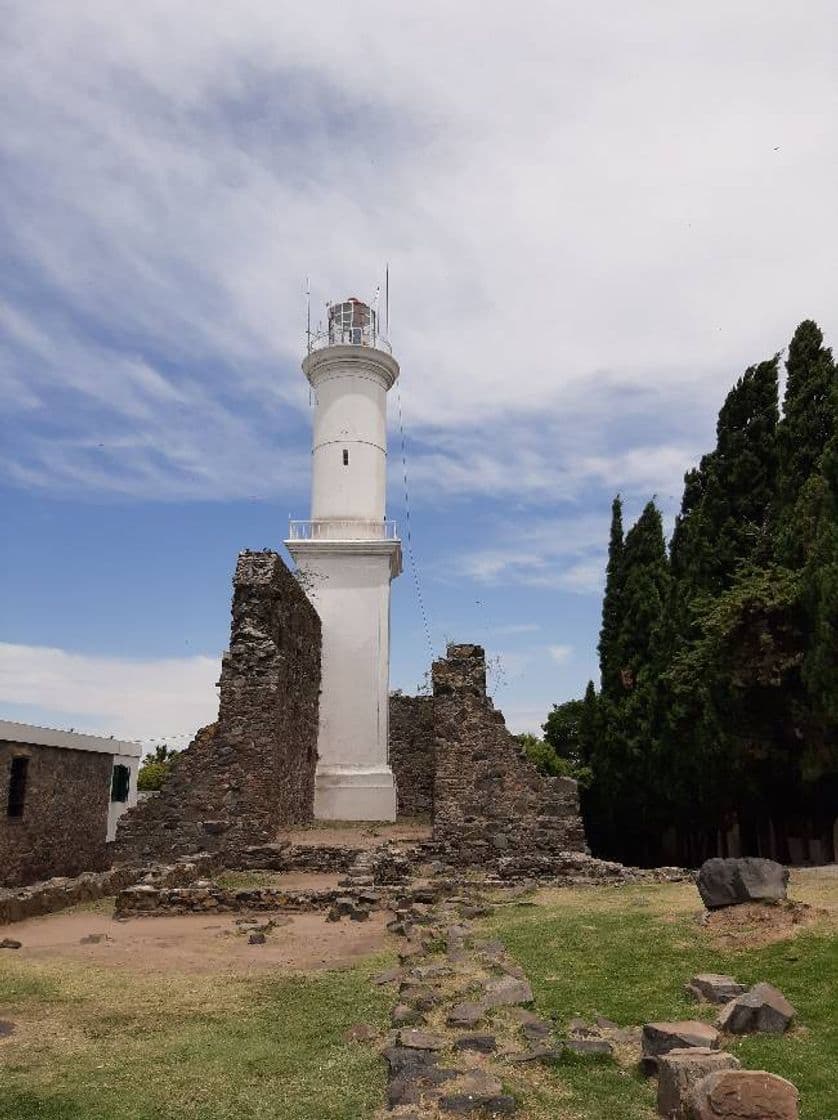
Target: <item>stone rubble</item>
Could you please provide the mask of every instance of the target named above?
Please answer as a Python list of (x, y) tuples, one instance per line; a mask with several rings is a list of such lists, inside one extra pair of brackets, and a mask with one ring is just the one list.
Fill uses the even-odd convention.
[(785, 1079), (764, 1071), (726, 1070), (709, 1074), (693, 1087), (689, 1100), (689, 1113), (691, 1120), (798, 1120), (799, 1095), (796, 1087)]
[(689, 997), (701, 1002), (706, 1002), (714, 1004), (725, 1004), (745, 992), (747, 988), (730, 976), (707, 973), (694, 975), (685, 986), (685, 992)]
[(178, 859), (175, 863), (117, 867), (105, 872), (88, 872), (74, 878), (58, 877), (19, 888), (0, 889), (0, 926), (56, 912), (79, 903), (93, 901), (115, 895), (132, 885), (140, 883), (162, 887), (183, 885), (193, 882), (218, 866), (215, 857), (205, 852)]
[(719, 1029), (731, 1034), (742, 1034), (759, 1032), (781, 1034), (788, 1030), (796, 1014), (795, 1009), (778, 989), (767, 983), (758, 983), (748, 991), (731, 1000), (722, 1010), (717, 1021)]
[(728, 1052), (702, 1047), (671, 1050), (657, 1059), (657, 1108), (659, 1115), (669, 1120), (689, 1120), (689, 1099), (695, 1085), (710, 1073), (742, 1067), (740, 1061)]
[(701, 1048), (716, 1050), (720, 1045), (719, 1032), (713, 1027), (701, 1021), (695, 1020), (647, 1023), (642, 1027), (641, 1042), (641, 1066), (647, 1074), (656, 1074), (658, 1058), (674, 1049)]

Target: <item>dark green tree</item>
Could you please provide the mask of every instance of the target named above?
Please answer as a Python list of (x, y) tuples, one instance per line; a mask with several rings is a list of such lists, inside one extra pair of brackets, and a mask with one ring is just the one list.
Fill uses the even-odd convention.
[(803, 563), (813, 543), (821, 500), (820, 471), (824, 453), (835, 432), (835, 405), (836, 371), (831, 350), (823, 346), (823, 335), (815, 322), (807, 319), (798, 326), (790, 344), (786, 364), (787, 376), (782, 419), (777, 428), (778, 470), (775, 510), (778, 560), (796, 567)]
[[(836, 427), (822, 460), (820, 509), (813, 544), (803, 576), (804, 602), (810, 629), (810, 638), (804, 659), (803, 676), (817, 716), (825, 723), (825, 747), (831, 762), (835, 765), (836, 740), (838, 736), (838, 427)], [(838, 388), (832, 398), (833, 409), (838, 418)]]
[(554, 705), (543, 727), (545, 741), (551, 746), (558, 756), (574, 763), (578, 763), (580, 759), (580, 743), (579, 734), (584, 705), (583, 700), (571, 700), (558, 705)]
[(618, 494), (613, 500), (605, 588), (602, 611), (602, 621), (598, 648), (601, 678), (601, 688), (604, 695), (613, 696), (620, 693), (620, 657), (618, 645), (621, 622), (623, 547), (622, 502)]
[(681, 514), (677, 519), (671, 547), (672, 571), (677, 584), (679, 622), (683, 625), (690, 600), (702, 592), (718, 593), (729, 587), (741, 563), (769, 553), (768, 522), (775, 491), (777, 454), (776, 445), (778, 406), (777, 356), (748, 369), (729, 393), (718, 415), (716, 450), (703, 457), (698, 468), (686, 474)]
[[(594, 778), (585, 806), (586, 818), (601, 847), (612, 850), (619, 844), (626, 859), (644, 860), (649, 849), (649, 832), (657, 826), (660, 804), (656, 778), (659, 743), (659, 679), (662, 665), (665, 610), (669, 597), (669, 572), (661, 515), (654, 502), (649, 502), (626, 536), (621, 550), (619, 608), (611, 652), (617, 685), (607, 692), (604, 687), (597, 703), (596, 726), (598, 733), (592, 738), (590, 764)], [(589, 695), (589, 717), (594, 717)]]

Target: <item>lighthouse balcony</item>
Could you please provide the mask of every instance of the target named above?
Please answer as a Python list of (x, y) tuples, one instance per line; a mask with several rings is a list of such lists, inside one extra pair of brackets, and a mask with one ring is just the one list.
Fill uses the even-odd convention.
[(398, 541), (398, 523), (388, 520), (334, 519), (320, 520), (291, 520), (289, 524), (289, 541)]

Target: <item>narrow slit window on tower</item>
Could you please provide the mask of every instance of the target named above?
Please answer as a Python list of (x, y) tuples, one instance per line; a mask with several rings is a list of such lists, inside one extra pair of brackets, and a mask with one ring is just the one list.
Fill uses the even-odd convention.
[(22, 817), (24, 809), (29, 758), (24, 756), (12, 757), (8, 792), (7, 813), (8, 817)]
[(349, 463), (349, 453), (348, 449), (344, 449), (342, 454), (343, 458), (343, 465), (348, 467)]

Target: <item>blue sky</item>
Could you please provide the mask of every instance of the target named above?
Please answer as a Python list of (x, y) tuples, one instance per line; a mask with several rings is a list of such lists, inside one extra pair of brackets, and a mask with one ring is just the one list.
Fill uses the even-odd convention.
[[(650, 3), (427, 3), (415, 10), (382, 3), (295, 5), (243, 0), (233, 6), (154, 0), (135, 6), (22, 1), (10, 4), (1, 48), (0, 337), (0, 710), (9, 717), (142, 738), (188, 734), (214, 715), (218, 657), (228, 638), (230, 579), (239, 548), (281, 546), (288, 515), (307, 516), (310, 410), (299, 362), (304, 342), (306, 277), (311, 275), (316, 315), (327, 299), (371, 295), (390, 261), (393, 347), (399, 358), (416, 559), (436, 654), (448, 639), (483, 641), (495, 666), (494, 693), (514, 729), (537, 728), (552, 703), (579, 694), (593, 674), (610, 499), (621, 491), (630, 519), (654, 493), (671, 520), (685, 471), (709, 445), (722, 396), (743, 367), (783, 348), (800, 318), (816, 317), (832, 342), (838, 333), (837, 210), (838, 17), (830, 0), (705, 6)], [(413, 690), (431, 660), (409, 566), (393, 587), (393, 686)], [(405, 523), (396, 399), (391, 399), (390, 516)]]

